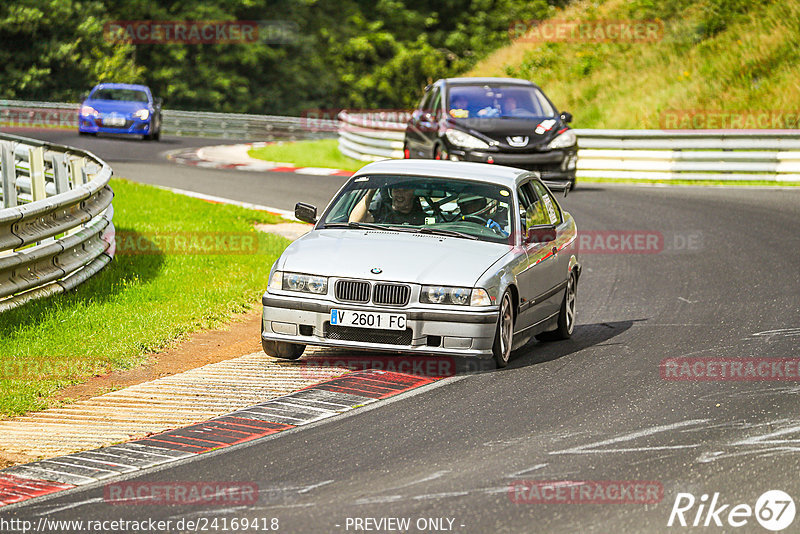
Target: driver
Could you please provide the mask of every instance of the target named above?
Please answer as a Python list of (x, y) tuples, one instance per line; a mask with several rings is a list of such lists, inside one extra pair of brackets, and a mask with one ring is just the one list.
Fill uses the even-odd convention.
[(425, 221), (425, 214), (421, 207), (418, 197), (414, 193), (414, 189), (398, 188), (390, 189), (391, 204), (382, 202), (373, 211), (368, 208), (377, 190), (369, 189), (362, 199), (356, 204), (349, 217), (349, 222), (374, 222), (386, 224), (400, 224), (423, 225)]
[(516, 110), (518, 110), (517, 105), (517, 101), (515, 97), (511, 96), (505, 98), (504, 105), (504, 113), (507, 115), (514, 115)]

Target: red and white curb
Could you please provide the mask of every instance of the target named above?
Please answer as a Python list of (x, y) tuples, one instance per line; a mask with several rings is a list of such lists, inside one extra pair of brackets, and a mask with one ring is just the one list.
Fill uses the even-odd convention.
[(354, 409), (437, 381), (441, 377), (428, 377), (375, 370), (366, 370), (349, 373), (296, 392), (196, 424), (129, 442), (12, 467), (0, 471), (0, 507), (18, 503), (37, 497), (93, 483), (257, 439), (279, 432), (329, 418)]
[(255, 142), (242, 144), (211, 146), (174, 151), (166, 154), (167, 159), (176, 163), (207, 168), (240, 170), (245, 171), (255, 171), (288, 172), (308, 175), (323, 176), (341, 176), (348, 177), (355, 173), (345, 170), (320, 167), (297, 167), (284, 163), (266, 161), (250, 157), (247, 153), (250, 149), (262, 147), (272, 143)]

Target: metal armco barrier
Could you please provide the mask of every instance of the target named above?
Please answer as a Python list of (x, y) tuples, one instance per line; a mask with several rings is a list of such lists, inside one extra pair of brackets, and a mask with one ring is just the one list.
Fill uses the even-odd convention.
[[(579, 146), (576, 178), (605, 178), (659, 180), (735, 180), (800, 181), (800, 130), (609, 130), (575, 129)], [(405, 123), (382, 121), (369, 114), (352, 114), (344, 111), (339, 114), (339, 149), (345, 155), (365, 162), (388, 158), (402, 158)]]
[[(162, 109), (162, 133), (169, 135), (200, 137), (211, 137), (242, 140), (270, 140), (296, 137), (305, 139), (331, 137), (336, 129), (337, 121), (314, 118), (184, 111)], [(0, 125), (29, 127), (78, 128), (78, 115), (80, 104), (68, 103), (0, 100)]]
[[(405, 122), (399, 122), (386, 120), (378, 114), (352, 114), (342, 110), (339, 114), (339, 149), (343, 154), (352, 158), (364, 161), (374, 161), (389, 158), (403, 158), (403, 144), (405, 128)], [(405, 121), (410, 117), (410, 113), (405, 117)], [(392, 114), (393, 119), (397, 114)]]
[(0, 133), (0, 178), (2, 182), (2, 207), (0, 211), (0, 313), (35, 299), (63, 292), (77, 286), (99, 271), (112, 260), (115, 250), (112, 201), (113, 193), (108, 184), (113, 171), (107, 164), (90, 153), (77, 149)]
[(587, 130), (577, 129), (579, 147), (577, 170), (577, 178), (624, 178), (658, 180), (732, 180), (800, 181), (800, 130)]

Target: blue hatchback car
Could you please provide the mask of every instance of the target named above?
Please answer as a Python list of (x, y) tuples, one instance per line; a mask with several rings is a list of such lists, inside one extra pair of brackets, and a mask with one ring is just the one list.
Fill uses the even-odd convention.
[(149, 88), (143, 85), (112, 83), (102, 83), (95, 86), (81, 105), (79, 117), (79, 135), (103, 133), (142, 135), (145, 140), (159, 140), (161, 130), (161, 98), (154, 98)]

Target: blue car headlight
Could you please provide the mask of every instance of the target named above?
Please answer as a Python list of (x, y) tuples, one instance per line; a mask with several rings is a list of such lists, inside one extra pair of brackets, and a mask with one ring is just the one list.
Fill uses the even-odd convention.
[(150, 111), (147, 109), (139, 109), (141, 110), (137, 110), (134, 114), (134, 118), (135, 117), (141, 120), (147, 120), (150, 116)]

